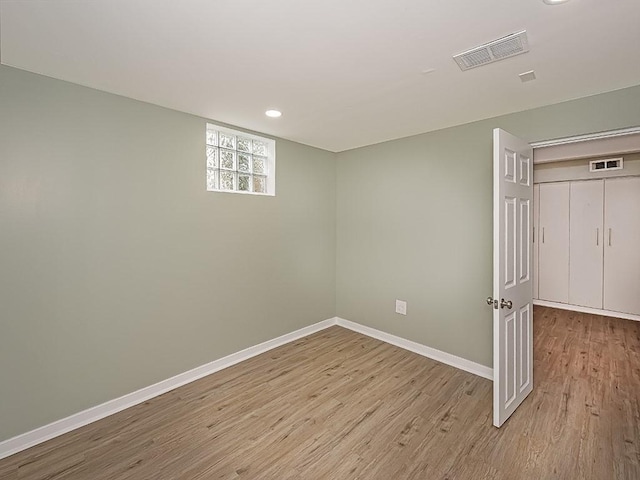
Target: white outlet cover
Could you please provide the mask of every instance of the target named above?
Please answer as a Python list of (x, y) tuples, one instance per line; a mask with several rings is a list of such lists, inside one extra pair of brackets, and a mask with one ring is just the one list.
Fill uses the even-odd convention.
[(406, 315), (407, 313), (407, 303), (406, 301), (398, 300), (396, 298), (396, 306), (395, 310), (397, 314)]

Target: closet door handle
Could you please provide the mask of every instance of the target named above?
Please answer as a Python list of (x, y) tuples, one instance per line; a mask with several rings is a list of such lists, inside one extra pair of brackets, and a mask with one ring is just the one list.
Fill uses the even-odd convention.
[(545, 229), (543, 226), (542, 231), (542, 243), (545, 243)]
[(597, 228), (596, 231), (596, 246), (599, 246), (599, 228)]
[(534, 244), (536, 240), (535, 239), (535, 225), (533, 228), (533, 242)]
[(611, 246), (612, 244), (612, 230), (613, 229), (609, 228), (608, 233), (608, 246)]

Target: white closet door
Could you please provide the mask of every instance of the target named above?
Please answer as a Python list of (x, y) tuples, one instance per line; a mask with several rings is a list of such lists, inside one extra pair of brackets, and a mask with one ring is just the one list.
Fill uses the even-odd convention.
[(540, 190), (540, 185), (536, 184), (533, 188), (533, 270), (533, 299), (539, 299), (539, 293), (538, 289), (539, 285), (538, 279), (539, 275), (538, 260), (539, 241), (540, 237), (539, 218)]
[(568, 303), (569, 297), (569, 212), (570, 184), (566, 182), (544, 184), (540, 184), (540, 212), (539, 277), (538, 299), (563, 303)]
[(603, 211), (604, 180), (599, 180), (571, 182), (570, 193), (570, 264), (569, 287), (569, 303), (575, 305), (602, 309), (603, 305)]
[(604, 288), (604, 309), (633, 314), (640, 314), (640, 177), (629, 177), (625, 178), (605, 179), (605, 235)]

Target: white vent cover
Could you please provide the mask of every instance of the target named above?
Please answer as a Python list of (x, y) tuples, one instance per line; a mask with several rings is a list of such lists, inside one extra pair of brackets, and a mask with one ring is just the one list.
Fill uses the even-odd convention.
[(623, 169), (623, 157), (619, 158), (613, 158), (600, 160), (596, 160), (590, 161), (590, 172), (596, 172), (612, 170), (619, 170)]
[(483, 45), (471, 49), (462, 53), (452, 56), (458, 65), (463, 71), (483, 65), (528, 52), (529, 48), (526, 33), (526, 29), (520, 32), (511, 34)]

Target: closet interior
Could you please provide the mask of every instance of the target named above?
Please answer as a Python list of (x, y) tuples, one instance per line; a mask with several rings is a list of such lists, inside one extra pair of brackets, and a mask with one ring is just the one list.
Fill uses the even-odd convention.
[(640, 152), (613, 158), (589, 158), (534, 166), (533, 248), (534, 303), (573, 309), (608, 315), (640, 319)]

